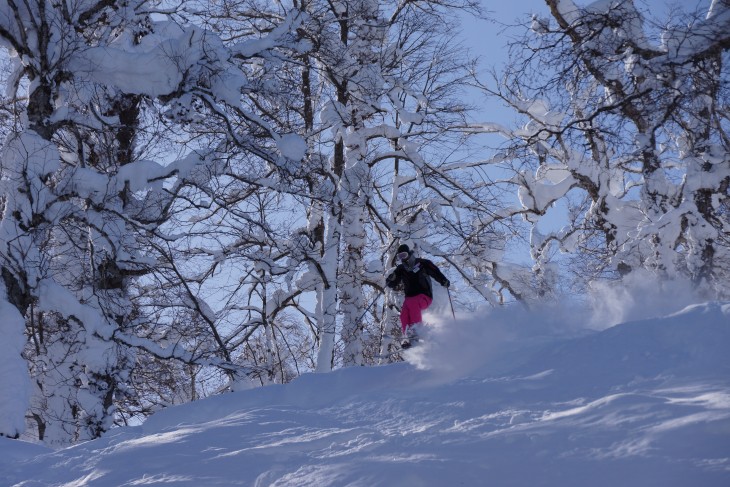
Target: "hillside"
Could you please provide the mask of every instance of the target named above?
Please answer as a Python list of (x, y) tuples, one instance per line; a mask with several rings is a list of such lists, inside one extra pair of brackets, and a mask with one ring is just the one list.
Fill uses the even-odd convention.
[(161, 411), (140, 427), (116, 429), (101, 439), (54, 452), (35, 445), (0, 439), (0, 475), (12, 486), (362, 486), (622, 486), (680, 486), (725, 487), (730, 485), (730, 304), (710, 303), (694, 306), (667, 317), (623, 323), (600, 331), (552, 325), (533, 315), (485, 315), (437, 323), (426, 344), (409, 352), (409, 362), (385, 366), (342, 369), (328, 374), (306, 374), (290, 384), (236, 392)]

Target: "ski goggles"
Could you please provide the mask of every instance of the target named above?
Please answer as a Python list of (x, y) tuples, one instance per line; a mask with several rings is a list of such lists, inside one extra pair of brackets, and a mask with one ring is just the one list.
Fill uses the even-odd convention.
[(405, 261), (409, 256), (410, 255), (409, 252), (401, 252), (396, 255), (398, 261)]

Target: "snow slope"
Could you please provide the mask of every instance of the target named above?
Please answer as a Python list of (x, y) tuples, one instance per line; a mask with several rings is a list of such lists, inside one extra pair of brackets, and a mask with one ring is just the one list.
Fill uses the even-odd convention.
[(437, 323), (426, 344), (410, 352), (409, 363), (305, 375), (290, 384), (232, 393), (164, 410), (139, 427), (115, 429), (104, 438), (54, 452), (35, 445), (0, 438), (0, 482), (12, 486), (369, 486), (679, 486), (726, 487), (730, 485), (730, 304), (710, 303), (691, 307), (669, 317), (624, 323), (601, 331), (556, 326), (559, 321), (516, 313), (500, 313)]

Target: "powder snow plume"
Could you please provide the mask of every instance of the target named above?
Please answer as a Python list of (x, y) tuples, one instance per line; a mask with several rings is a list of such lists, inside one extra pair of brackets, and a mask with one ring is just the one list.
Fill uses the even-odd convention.
[(589, 311), (578, 307), (562, 307), (545, 305), (528, 309), (518, 304), (497, 309), (485, 308), (469, 313), (457, 312), (454, 318), (450, 312), (426, 313), (422, 344), (405, 353), (407, 360), (420, 369), (432, 371), (434, 377), (446, 381), (478, 371), (496, 372), (517, 365), (518, 357), (523, 355), (514, 352), (535, 349), (554, 339), (581, 336), (589, 331)]

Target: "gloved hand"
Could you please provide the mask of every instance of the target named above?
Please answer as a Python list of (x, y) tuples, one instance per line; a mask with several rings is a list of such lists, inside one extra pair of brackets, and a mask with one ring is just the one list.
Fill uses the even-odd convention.
[(447, 279), (445, 279), (443, 283), (442, 283), (444, 287), (449, 288), (450, 286), (450, 281)]
[(395, 287), (396, 275), (395, 273), (392, 273), (386, 277), (386, 284), (387, 286), (392, 288)]

